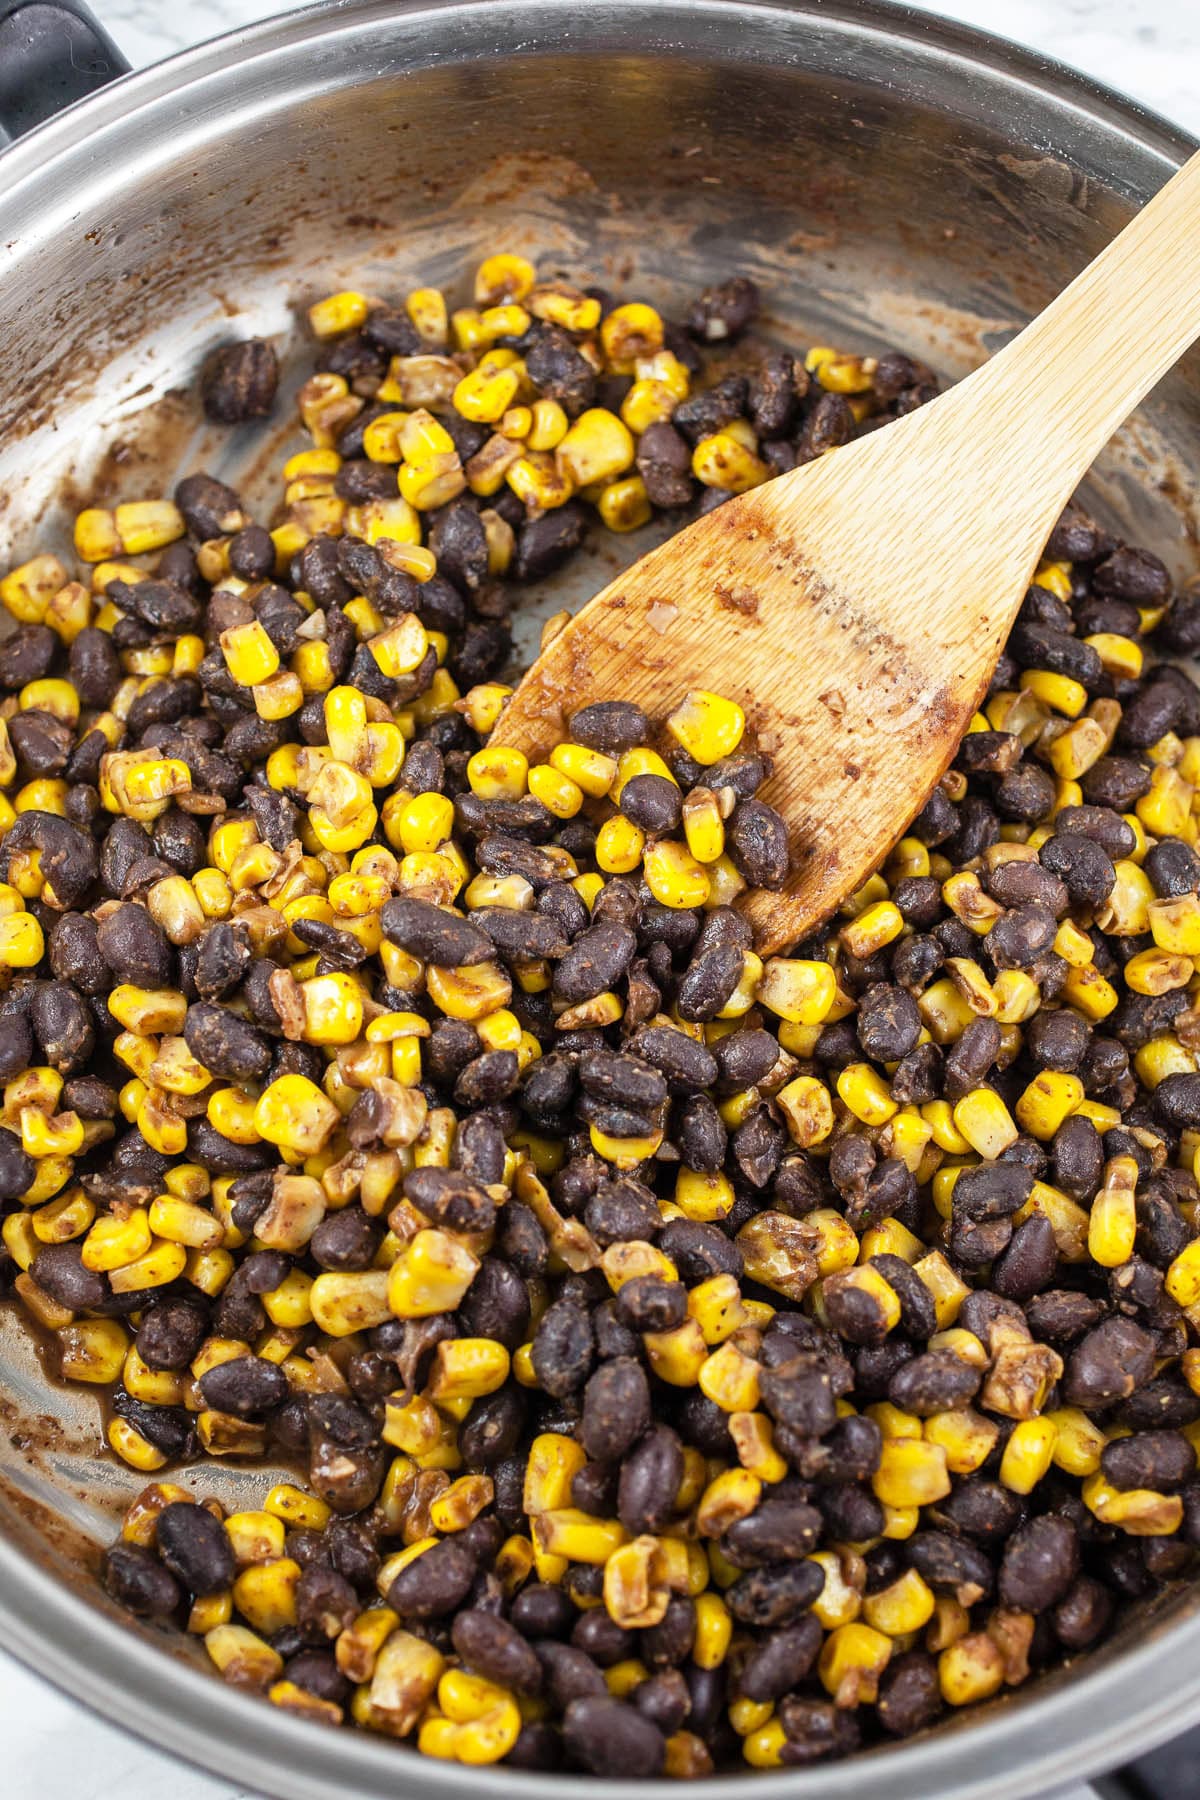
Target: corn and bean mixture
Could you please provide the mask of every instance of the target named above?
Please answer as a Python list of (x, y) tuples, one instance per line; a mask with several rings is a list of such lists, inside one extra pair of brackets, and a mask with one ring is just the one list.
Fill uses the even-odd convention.
[[(271, 524), (211, 475), (76, 519), (74, 566), (42, 553), (0, 578), (10, 632), (0, 645), (0, 1189), (4, 1290), (40, 1333), (61, 1379), (100, 1391), (106, 1450), (148, 1478), (104, 1560), (107, 1591), (136, 1614), (195, 1633), (220, 1674), (307, 1718), (387, 1734), (435, 1758), (645, 1777), (806, 1763), (924, 1728), (1098, 1642), (1123, 1608), (1191, 1570), (1200, 1541), (1200, 856), (1200, 690), (1146, 650), (1200, 647), (1200, 597), (1173, 594), (1163, 563), (1067, 512), (952, 768), (883, 864), (828, 925), (785, 956), (758, 957), (736, 898), (787, 879), (786, 826), (755, 794), (770, 770), (731, 699), (690, 691), (662, 721), (617, 698), (583, 708), (544, 764), (484, 742), (510, 694), (510, 612), (521, 585), (561, 564), (589, 530), (684, 519), (922, 403), (937, 385), (911, 358), (755, 347), (756, 289), (740, 277), (703, 294), (682, 326), (497, 253), (462, 306), (425, 287), (395, 306), (345, 291), (311, 307), (319, 365), (298, 396), (309, 445), (289, 458)], [(220, 348), (200, 376), (209, 418), (237, 426), (272, 413), (278, 370), (269, 342)], [(204, 1490), (207, 1458), (263, 1468), (255, 1505), (229, 1516)]]

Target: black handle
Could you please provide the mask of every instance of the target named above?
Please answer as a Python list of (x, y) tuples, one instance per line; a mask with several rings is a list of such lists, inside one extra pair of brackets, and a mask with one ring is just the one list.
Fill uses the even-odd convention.
[(128, 71), (130, 66), (82, 0), (0, 0), (0, 142), (19, 136)]

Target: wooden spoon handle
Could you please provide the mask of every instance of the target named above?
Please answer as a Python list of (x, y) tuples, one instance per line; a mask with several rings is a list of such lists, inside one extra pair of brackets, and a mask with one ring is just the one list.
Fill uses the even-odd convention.
[(1120, 233), (1021, 334), (954, 390), (950, 399), (981, 411), (996, 396), (990, 421), (992, 473), (1003, 481), (1006, 473), (1027, 509), (1033, 491), (1051, 508), (1065, 498), (1124, 419), (1200, 334), (1200, 156), (1197, 152)]

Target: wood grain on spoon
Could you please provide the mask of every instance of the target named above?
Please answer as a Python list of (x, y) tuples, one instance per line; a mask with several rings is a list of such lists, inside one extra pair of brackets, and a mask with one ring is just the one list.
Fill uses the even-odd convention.
[(535, 661), (506, 707), (490, 741), (520, 747), (532, 761), (544, 758), (580, 707), (600, 699), (635, 700), (655, 720), (671, 710), (689, 687), (707, 688), (738, 700), (775, 770), (761, 794), (788, 822), (794, 870), (783, 893), (752, 892), (741, 900), (764, 951), (791, 945), (824, 919), (881, 861), (942, 776), (984, 692), (1051, 528), (1090, 463), (1123, 419), (1200, 333), (1200, 274), (1193, 247), (1200, 218), (1200, 155), (1194, 157), (1055, 301), (991, 361), (922, 410), (731, 500), (658, 547), (592, 599)]

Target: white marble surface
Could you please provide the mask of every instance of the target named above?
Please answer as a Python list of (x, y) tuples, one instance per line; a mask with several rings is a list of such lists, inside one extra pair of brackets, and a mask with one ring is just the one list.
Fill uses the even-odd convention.
[[(998, 32), (1120, 89), (1200, 135), (1200, 6), (1191, 0), (1065, 0), (943, 0), (933, 7), (910, 1), (925, 10)], [(3, 1791), (8, 1800), (132, 1800), (157, 1800), (165, 1792), (174, 1800), (251, 1800), (246, 1790), (205, 1776), (159, 1755), (86, 1712), (6, 1658), (0, 1664), (0, 1742), (4, 1747)], [(292, 9), (275, 0), (205, 0), (201, 7), (179, 0), (90, 0), (135, 68), (206, 38)], [(1088, 1800), (1081, 1789), (1060, 1800)]]

